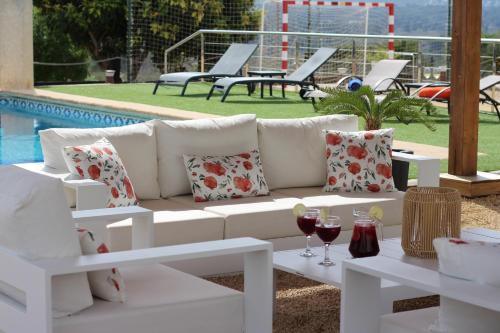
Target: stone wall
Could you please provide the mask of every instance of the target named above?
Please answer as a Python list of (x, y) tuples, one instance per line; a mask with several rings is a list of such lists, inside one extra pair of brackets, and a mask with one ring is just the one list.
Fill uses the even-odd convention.
[(34, 81), (33, 64), (33, 11), (32, 0), (0, 0), (0, 90), (19, 90), (32, 89)]

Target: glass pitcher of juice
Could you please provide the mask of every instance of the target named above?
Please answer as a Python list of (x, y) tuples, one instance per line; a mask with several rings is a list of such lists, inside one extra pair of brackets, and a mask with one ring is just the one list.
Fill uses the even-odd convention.
[(349, 251), (354, 258), (358, 258), (375, 256), (380, 252), (377, 236), (377, 228), (379, 228), (381, 240), (383, 240), (382, 230), (383, 226), (381, 222), (372, 219), (366, 216), (360, 216), (354, 223), (354, 227), (351, 242), (350, 241)]

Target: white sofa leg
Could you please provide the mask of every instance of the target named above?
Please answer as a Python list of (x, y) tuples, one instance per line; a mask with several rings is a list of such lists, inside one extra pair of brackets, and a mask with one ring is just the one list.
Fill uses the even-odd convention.
[(273, 303), (273, 278), (272, 255), (272, 247), (270, 244), (269, 250), (249, 253), (245, 254), (244, 265), (244, 307), (245, 311), (244, 322), (244, 333), (272, 333)]
[(440, 160), (428, 160), (426, 161), (421, 161), (418, 164), (418, 187), (440, 187)]

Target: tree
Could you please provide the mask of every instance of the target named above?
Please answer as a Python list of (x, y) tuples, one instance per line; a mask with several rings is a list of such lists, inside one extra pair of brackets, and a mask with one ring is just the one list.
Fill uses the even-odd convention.
[[(122, 0), (34, 0), (34, 5), (44, 17), (50, 25), (53, 32), (65, 32), (71, 39), (75, 45), (85, 48), (93, 59), (98, 60), (125, 55), (126, 51), (127, 11), (126, 1)], [(119, 78), (120, 59), (110, 62), (99, 63), (102, 69), (114, 69), (118, 71), (117, 75)], [(57, 50), (60, 52), (67, 52), (64, 48)]]
[[(34, 41), (34, 59), (41, 62), (58, 63), (66, 63), (83, 62), (87, 61), (89, 57), (87, 51), (74, 43), (69, 35), (63, 31), (54, 28), (49, 22), (46, 17), (41, 14), (39, 8), (34, 8), (34, 24), (33, 29), (34, 33), (33, 37)], [(35, 82), (75, 81), (84, 80), (88, 74), (86, 65), (80, 66), (72, 66), (70, 71), (67, 66), (49, 66), (39, 65), (35, 67)]]
[[(179, 0), (175, 1), (169, 0), (143, 0), (141, 1), (133, 1), (133, 11), (132, 15), (137, 24), (133, 24), (132, 38), (133, 58), (133, 78), (146, 57), (151, 53), (155, 64), (163, 63), (164, 50), (200, 29), (225, 29), (248, 30), (257, 29), (259, 22), (259, 15), (253, 8), (253, 0)], [(199, 52), (196, 47), (188, 47), (183, 53), (183, 57), (197, 56)], [(242, 40), (242, 36), (231, 36), (231, 41)], [(224, 36), (228, 42), (230, 36)]]

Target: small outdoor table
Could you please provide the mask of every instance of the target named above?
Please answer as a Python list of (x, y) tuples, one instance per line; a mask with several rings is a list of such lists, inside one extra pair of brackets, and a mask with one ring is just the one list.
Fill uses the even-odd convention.
[[(249, 77), (257, 76), (264, 77), (268, 77), (270, 78), (275, 77), (279, 77), (283, 78), (285, 77), (287, 73), (286, 71), (276, 70), (258, 70), (256, 71), (249, 71), (247, 72)], [(273, 96), (273, 84), (269, 82), (269, 88), (270, 96)], [(261, 86), (261, 98), (263, 98), (264, 94), (264, 83), (262, 83)], [(282, 84), (282, 97), (285, 98), (285, 86), (286, 85)], [(250, 91), (252, 94), (255, 90), (255, 84), (252, 84)]]

